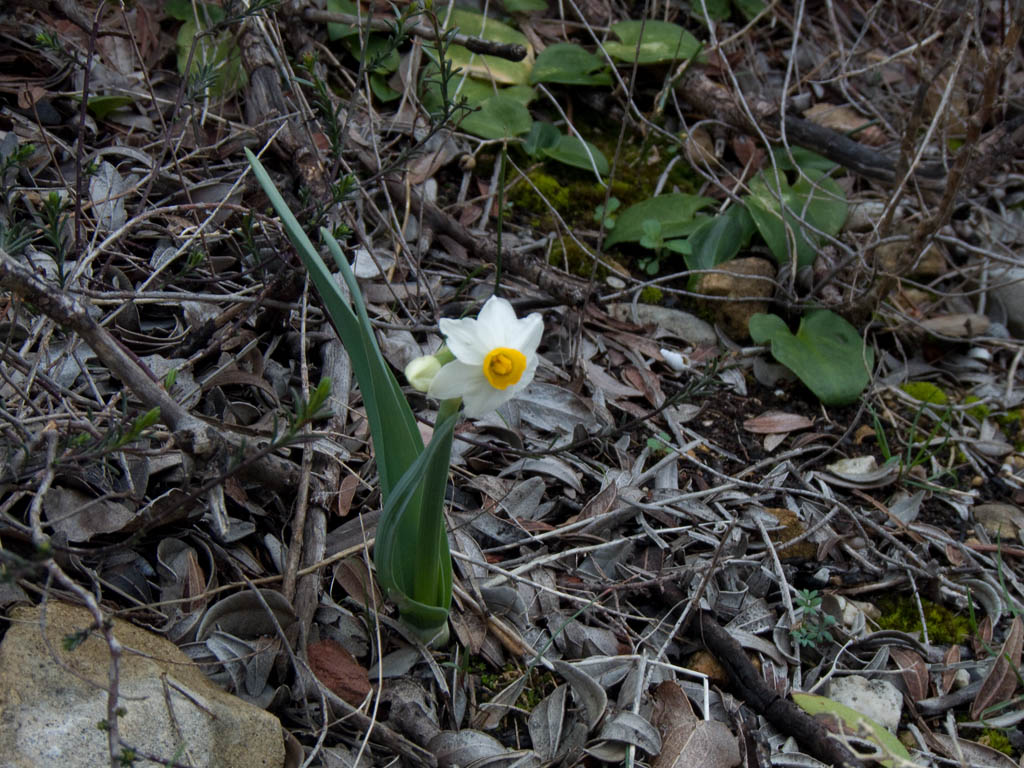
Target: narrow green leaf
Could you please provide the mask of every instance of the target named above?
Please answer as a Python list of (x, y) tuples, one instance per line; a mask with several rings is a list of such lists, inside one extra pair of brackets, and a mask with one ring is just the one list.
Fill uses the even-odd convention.
[(381, 480), (381, 492), (385, 500), (399, 479), (420, 452), (423, 446), (412, 412), (393, 374), (379, 351), (358, 285), (336, 241), (328, 236), (327, 243), (337, 263), (351, 295), (351, 305), (258, 159), (246, 148), (246, 153), (256, 177), (281, 219), (286, 233), (302, 259), (335, 327), (349, 354), (367, 411)]
[[(380, 583), (388, 595), (398, 605), (403, 619), (426, 641), (444, 630), (451, 599), (451, 560), (443, 514), (444, 495), (454, 429), (458, 413), (458, 400), (445, 402), (442, 407), (431, 441), (400, 479), (386, 502), (378, 525), (374, 551), (374, 559)], [(454, 407), (444, 408), (453, 401)]]
[[(379, 350), (357, 281), (339, 245), (325, 228), (321, 232), (348, 288), (355, 313), (349, 312), (355, 325), (340, 337), (348, 349), (348, 338), (353, 338), (364, 351), (365, 371), (362, 375), (353, 357), (353, 366), (367, 410), (381, 481), (382, 496), (387, 499), (398, 480), (423, 450), (423, 443), (413, 414), (397, 380)], [(326, 287), (347, 310), (348, 306), (319, 256), (313, 253), (323, 270), (321, 281), (326, 277)], [(319, 283), (315, 283), (322, 297), (326, 297)]]

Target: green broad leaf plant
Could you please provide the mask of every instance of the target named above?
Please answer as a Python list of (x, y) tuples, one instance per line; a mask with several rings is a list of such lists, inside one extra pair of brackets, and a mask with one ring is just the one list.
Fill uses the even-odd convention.
[(548, 47), (537, 56), (530, 77), (530, 84), (547, 83), (587, 86), (611, 86), (611, 76), (603, 58), (574, 43), (556, 43)]
[(743, 199), (758, 231), (780, 265), (790, 263), (793, 253), (798, 268), (812, 265), (823, 236), (836, 236), (846, 221), (848, 210), (845, 193), (835, 181), (816, 168), (802, 168), (796, 181), (791, 185), (782, 171), (769, 168), (758, 173), (749, 183), (750, 192)]
[(625, 62), (634, 62), (643, 65), (690, 59), (697, 55), (702, 47), (699, 41), (688, 31), (677, 24), (656, 20), (630, 20), (617, 23), (610, 27), (611, 33), (617, 37), (620, 42), (608, 41), (603, 43), (604, 49), (615, 59)]
[(828, 310), (813, 310), (801, 320), (797, 333), (793, 335), (782, 318), (772, 314), (757, 313), (749, 320), (749, 333), (756, 344), (770, 344), (772, 353), (776, 360), (788, 368), (826, 405), (844, 405), (855, 401), (868, 385), (874, 361), (874, 351), (867, 346), (855, 328), (843, 318)]
[(633, 205), (621, 212), (617, 218), (614, 230), (607, 235), (603, 247), (608, 248), (619, 243), (632, 242), (640, 243), (646, 239), (650, 242), (654, 228), (649, 224), (645, 225), (649, 220), (657, 222), (662, 243), (691, 234), (701, 222), (694, 220), (696, 212), (714, 203), (711, 198), (684, 193), (672, 193), (651, 198)]

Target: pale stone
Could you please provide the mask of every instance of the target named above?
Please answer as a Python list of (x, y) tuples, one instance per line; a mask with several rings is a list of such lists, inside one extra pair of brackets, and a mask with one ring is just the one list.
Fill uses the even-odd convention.
[(735, 259), (717, 266), (715, 272), (703, 274), (698, 278), (696, 291), (706, 296), (733, 299), (732, 301), (708, 301), (703, 303), (713, 315), (717, 324), (734, 340), (741, 341), (749, 338), (748, 321), (755, 314), (769, 311), (768, 299), (774, 294), (776, 267), (767, 260), (753, 257)]
[(850, 675), (832, 680), (828, 694), (830, 698), (851, 708), (874, 720), (887, 729), (895, 733), (899, 725), (902, 708), (902, 695), (895, 686), (884, 680), (870, 680), (860, 675)]
[(987, 503), (978, 505), (973, 508), (973, 514), (975, 518), (985, 529), (993, 539), (1017, 539), (1024, 526), (1024, 511), (1015, 505), (1003, 503)]
[[(924, 252), (915, 262), (910, 265), (909, 277), (924, 279), (930, 279), (941, 276), (947, 273), (949, 269), (945, 256), (937, 246), (933, 244), (927, 247)], [(876, 260), (881, 270), (886, 273), (895, 273), (900, 266), (902, 259), (906, 258), (907, 241), (885, 243), (878, 246), (875, 252)]]
[[(16, 607), (10, 612), (10, 626), (0, 646), (0, 768), (33, 768), (58, 765), (62, 768), (93, 768), (110, 764), (106, 733), (96, 726), (107, 717), (107, 695), (110, 658), (106, 641), (95, 631), (72, 651), (63, 650), (63, 639), (93, 625), (92, 615), (82, 607), (54, 601), (47, 603), (45, 615), (46, 642), (40, 629), (40, 606)], [(182, 744), (186, 751), (177, 761), (215, 768), (282, 768), (285, 756), (283, 732), (278, 718), (216, 687), (173, 643), (122, 620), (114, 620), (114, 634), (125, 649), (119, 667), (119, 704), (127, 712), (117, 721), (122, 741), (138, 749), (170, 760)], [(140, 759), (135, 765), (155, 765)]]

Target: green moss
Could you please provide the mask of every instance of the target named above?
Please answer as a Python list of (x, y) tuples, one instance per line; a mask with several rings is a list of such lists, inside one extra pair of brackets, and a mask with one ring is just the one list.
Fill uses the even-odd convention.
[(949, 400), (945, 392), (937, 386), (929, 382), (908, 382), (899, 387), (906, 393), (917, 400), (926, 403), (941, 405), (947, 405)]
[(659, 304), (663, 298), (663, 292), (659, 287), (651, 285), (644, 288), (641, 292), (639, 299), (642, 303), (651, 304)]
[(1003, 731), (995, 729), (986, 729), (978, 740), (979, 743), (1001, 752), (1009, 756), (1013, 756), (1013, 749), (1011, 741)]
[[(940, 604), (921, 598), (921, 603), (928, 629), (930, 642), (941, 644), (959, 644), (970, 634), (970, 622), (967, 617), (956, 614)], [(880, 627), (920, 635), (922, 627), (916, 599), (910, 595), (884, 597), (876, 604), (882, 614), (877, 621)]]
[(1014, 409), (998, 415), (995, 417), (997, 422), (1002, 426), (1007, 427), (1013, 426), (1017, 427), (1021, 424), (1022, 416), (1022, 409)]
[[(967, 410), (967, 413), (980, 422), (989, 416), (991, 412), (991, 408), (985, 404), (981, 404)], [(980, 398), (973, 395), (969, 395), (964, 398), (964, 404), (980, 402)]]
[(540, 214), (544, 216), (549, 216), (551, 207), (560, 212), (567, 206), (569, 198), (569, 189), (561, 185), (556, 178), (536, 169), (528, 174), (528, 180), (524, 179), (507, 189), (506, 197), (514, 212), (521, 214)]
[(481, 683), (490, 695), (483, 698), (487, 699), (503, 690), (508, 686), (516, 682), (525, 674), (527, 678), (527, 683), (515, 702), (515, 706), (525, 711), (529, 712), (557, 687), (558, 682), (551, 671), (538, 667), (534, 667), (524, 670), (510, 661), (499, 673), (483, 675), (480, 678)]

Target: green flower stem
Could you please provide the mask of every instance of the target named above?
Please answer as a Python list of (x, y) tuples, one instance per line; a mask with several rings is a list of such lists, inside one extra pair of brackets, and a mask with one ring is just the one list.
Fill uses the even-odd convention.
[(424, 500), (440, 498), (441, 504), (424, 503), (419, 518), (418, 539), (413, 549), (414, 566), (412, 571), (417, 577), (412, 596), (416, 600), (428, 605), (437, 604), (442, 578), (442, 571), (447, 564), (441, 562), (443, 557), (449, 556), (444, 525), (444, 499), (454, 429), (442, 429), (443, 425), (455, 416), (461, 406), (461, 397), (441, 401), (435, 424), (435, 432), (431, 439), (446, 441), (447, 445), (438, 446), (445, 459), (443, 477), (426, 477), (423, 482), (434, 487), (424, 489)]

